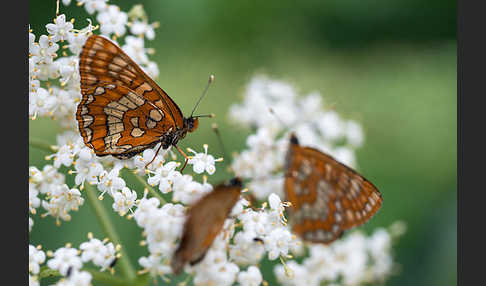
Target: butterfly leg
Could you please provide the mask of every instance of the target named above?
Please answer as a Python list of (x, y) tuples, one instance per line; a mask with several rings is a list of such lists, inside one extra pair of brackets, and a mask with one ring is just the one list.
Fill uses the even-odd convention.
[(162, 144), (160, 144), (159, 147), (156, 152), (153, 158), (150, 162), (145, 165), (145, 169), (146, 168), (154, 161), (158, 154), (162, 146)]
[(182, 172), (186, 166), (188, 162), (189, 158), (188, 157), (179, 146), (174, 145), (179, 152), (185, 157), (185, 162), (180, 172), (182, 173)]

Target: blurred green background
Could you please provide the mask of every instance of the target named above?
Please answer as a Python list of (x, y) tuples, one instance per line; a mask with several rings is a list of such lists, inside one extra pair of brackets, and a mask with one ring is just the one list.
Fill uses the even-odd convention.
[[(383, 207), (374, 218), (361, 229), (369, 232), (380, 226), (388, 226), (398, 219), (408, 223), (408, 231), (394, 248), (395, 259), (400, 265), (400, 272), (387, 281), (387, 285), (456, 285), (457, 272), (456, 251), (456, 198), (457, 193), (456, 90), (456, 1), (443, 0), (299, 1), (226, 1), (222, 0), (200, 1), (153, 0), (149, 1), (111, 1), (126, 11), (134, 4), (143, 3), (151, 21), (160, 21), (156, 39), (146, 44), (157, 51), (153, 58), (159, 65), (160, 75), (157, 81), (187, 114), (193, 106), (212, 72), (217, 79), (199, 108), (199, 113), (212, 112), (218, 116), (211, 120), (201, 120), (200, 129), (181, 142), (181, 147), (201, 148), (202, 143), (208, 143), (215, 154), (220, 150), (216, 138), (210, 128), (212, 122), (219, 123), (226, 149), (238, 151), (244, 149), (246, 136), (251, 132), (228, 122), (227, 113), (230, 104), (239, 101), (251, 77), (260, 73), (292, 83), (301, 94), (316, 90), (323, 95), (324, 100), (345, 118), (354, 119), (362, 123), (366, 135), (365, 145), (357, 153), (359, 170), (380, 189), (384, 198)], [(78, 247), (90, 230), (98, 237), (104, 237), (86, 201), (80, 212), (73, 212), (73, 221), (56, 228), (53, 218), (41, 219), (39, 214), (34, 216), (35, 224), (29, 238), (32, 244), (42, 244), (45, 249), (56, 249), (68, 241)], [(140, 230), (133, 222), (112, 215), (132, 261), (148, 252), (137, 243), (141, 240)], [(55, 16), (55, 1), (30, 0), (30, 24), (37, 36), (45, 32), (44, 26)], [(58, 130), (51, 120), (30, 121), (30, 136), (53, 144)], [(88, 15), (72, 3), (68, 8), (61, 7), (61, 13), (76, 18), (76, 28), (85, 26)], [(40, 168), (46, 164), (44, 151), (29, 148), (29, 164)], [(228, 178), (228, 174), (220, 171), (210, 179), (212, 183)], [(270, 268), (265, 267), (264, 278), (272, 284), (273, 280)], [(134, 181), (128, 181), (128, 185), (141, 192), (141, 185)], [(105, 199), (104, 204), (111, 209), (110, 199)]]

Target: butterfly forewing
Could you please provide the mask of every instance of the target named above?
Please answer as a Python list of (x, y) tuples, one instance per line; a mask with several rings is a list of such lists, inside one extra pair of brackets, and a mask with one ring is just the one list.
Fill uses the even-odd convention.
[(79, 70), (80, 68), (82, 100), (78, 106), (77, 117), (80, 131), (85, 143), (95, 150), (96, 154), (101, 156), (111, 154), (120, 158), (129, 157), (147, 148), (152, 147), (159, 141), (163, 141), (163, 136), (183, 127), (183, 115), (179, 108), (165, 92), (135, 63), (116, 45), (110, 40), (101, 36), (92, 35), (87, 40), (80, 56)]
[(300, 146), (294, 136), (288, 150), (285, 189), (287, 199), (292, 205), (289, 211), (293, 231), (305, 240), (316, 242), (329, 243), (340, 237), (344, 230), (363, 224), (373, 216), (381, 206), (382, 199), (380, 192), (368, 181), (352, 169), (340, 163), (333, 158), (313, 148)]
[(191, 207), (188, 211), (182, 237), (178, 248), (174, 253), (171, 264), (174, 273), (176, 274), (180, 272), (185, 264), (189, 262), (192, 265), (202, 260), (205, 254), (218, 234), (221, 230), (226, 219), (239, 198), (241, 190), (241, 181), (236, 178), (227, 184), (221, 184), (215, 187), (214, 191), (206, 195)]

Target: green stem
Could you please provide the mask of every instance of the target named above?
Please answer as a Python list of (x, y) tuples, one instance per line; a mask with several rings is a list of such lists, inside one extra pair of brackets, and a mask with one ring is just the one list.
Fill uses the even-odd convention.
[(165, 199), (150, 185), (140, 176), (135, 174), (133, 174), (136, 179), (146, 188), (147, 188), (150, 194), (155, 197), (159, 199), (162, 205), (167, 203)]
[[(90, 204), (93, 207), (95, 214), (103, 229), (115, 246), (116, 245), (122, 245), (120, 239), (110, 218), (108, 214), (102, 204), (98, 199), (95, 193), (96, 190), (89, 184), (85, 184), (87, 197)], [(128, 254), (122, 246), (120, 251), (122, 256), (119, 261), (121, 269), (120, 269), (124, 276), (132, 282), (136, 277), (136, 273), (130, 261)]]
[(43, 140), (33, 139), (29, 138), (29, 146), (31, 146), (35, 148), (43, 150), (47, 152), (53, 152), (53, 151), (50, 144), (42, 141)]
[(92, 275), (93, 279), (99, 282), (107, 285), (120, 286), (130, 285), (130, 282), (118, 277), (105, 273), (97, 271), (99, 270), (91, 269), (87, 269), (88, 272)]

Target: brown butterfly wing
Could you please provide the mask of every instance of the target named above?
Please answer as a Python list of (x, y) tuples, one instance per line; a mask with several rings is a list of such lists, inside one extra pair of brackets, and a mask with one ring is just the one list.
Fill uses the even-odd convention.
[[(86, 144), (94, 149), (97, 155), (118, 155), (118, 157), (130, 156), (145, 149), (153, 146), (159, 141), (161, 136), (183, 127), (183, 115), (179, 108), (165, 92), (132, 60), (116, 45), (108, 39), (101, 36), (93, 35), (87, 39), (80, 56), (79, 69), (80, 70), (82, 99), (78, 106), (77, 117), (80, 131)], [(114, 115), (118, 120), (113, 119)]]
[(214, 240), (221, 230), (226, 219), (239, 198), (241, 190), (241, 181), (234, 178), (230, 184), (221, 184), (215, 187), (214, 191), (206, 195), (191, 207), (188, 211), (180, 244), (178, 248), (173, 255), (171, 265), (174, 273), (178, 274), (186, 263), (196, 264), (197, 262), (201, 261)]
[(164, 112), (156, 108), (147, 100), (126, 87), (113, 84), (104, 84), (89, 89), (80, 104), (76, 115), (78, 120), (80, 133), (84, 140), (85, 144), (93, 149), (97, 155), (101, 156), (110, 154), (119, 157), (143, 150), (156, 144), (164, 134), (165, 130), (169, 130), (174, 127), (169, 122), (162, 120)]
[(374, 185), (352, 169), (340, 163), (330, 156), (310, 147), (302, 147), (295, 141), (290, 144), (289, 149), (285, 182), (285, 190), (287, 198), (292, 204), (289, 215), (294, 232), (307, 241), (326, 243), (330, 243), (342, 236), (344, 230), (363, 224), (375, 214), (381, 206), (382, 201), (381, 194)]

